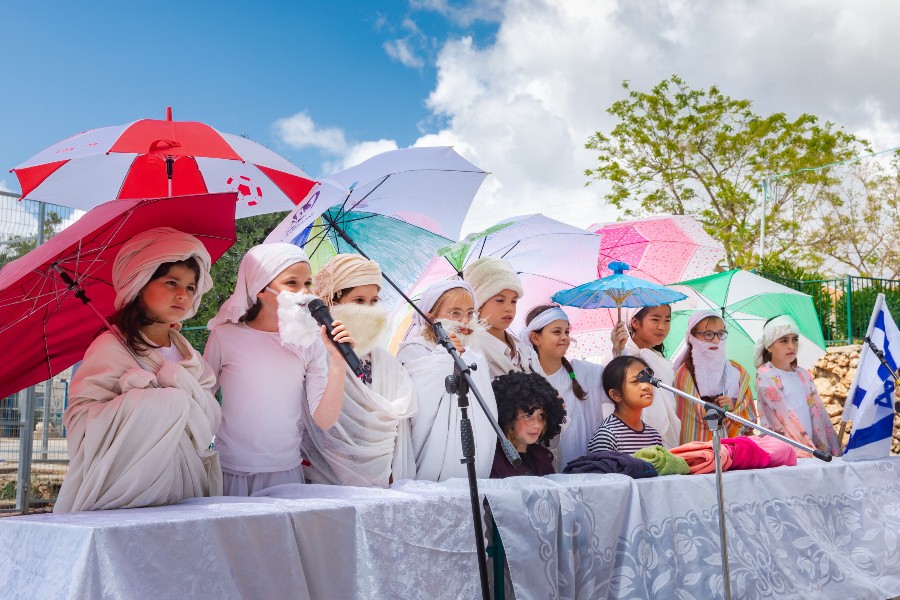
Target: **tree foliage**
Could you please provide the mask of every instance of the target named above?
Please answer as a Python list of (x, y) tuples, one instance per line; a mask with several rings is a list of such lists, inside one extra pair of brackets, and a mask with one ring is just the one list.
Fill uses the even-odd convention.
[(829, 122), (821, 123), (815, 116), (804, 114), (791, 121), (783, 112), (763, 117), (754, 113), (750, 101), (730, 98), (714, 86), (696, 91), (675, 75), (646, 92), (632, 89), (627, 81), (622, 84), (628, 97), (613, 104), (607, 111), (619, 121), (609, 133), (595, 132), (585, 147), (597, 152), (597, 165), (584, 173), (591, 179), (609, 182), (612, 186), (606, 200), (630, 216), (665, 213), (695, 215), (709, 233), (724, 242), (727, 268), (756, 266), (755, 253), (760, 231), (758, 192), (760, 182), (770, 175), (790, 173), (794, 175), (780, 179), (766, 210), (767, 253), (796, 255), (801, 261), (810, 250), (805, 226), (816, 213), (818, 198), (823, 189), (836, 183), (829, 170), (805, 170), (848, 159), (865, 147), (863, 142)]
[(231, 295), (234, 291), (240, 262), (244, 255), (250, 248), (263, 242), (268, 234), (287, 216), (288, 212), (281, 212), (238, 219), (236, 223), (237, 241), (213, 266), (211, 272), (214, 287), (204, 295), (201, 305), (196, 315), (184, 323), (185, 327), (205, 326), (208, 320), (215, 316), (221, 306)]
[[(0, 254), (0, 266), (23, 256), (37, 247), (37, 235), (26, 236), (16, 235), (3, 244), (2, 254)], [(56, 211), (49, 211), (45, 214), (43, 226), (43, 237), (44, 241), (48, 240), (61, 230), (63, 219)]]

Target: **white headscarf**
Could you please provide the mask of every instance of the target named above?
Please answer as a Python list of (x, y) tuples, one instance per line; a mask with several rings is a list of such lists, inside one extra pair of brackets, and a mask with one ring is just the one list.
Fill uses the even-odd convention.
[(308, 257), (300, 247), (286, 243), (268, 243), (255, 246), (248, 251), (241, 261), (234, 293), (221, 307), (217, 314), (207, 324), (207, 328), (211, 329), (220, 324), (230, 322), (237, 323), (257, 301), (257, 294), (261, 291), (280, 273), (291, 265), (301, 262), (309, 263)]
[[(453, 289), (459, 288), (467, 290), (472, 296), (474, 301), (475, 295), (471, 286), (463, 280), (443, 280), (431, 284), (422, 294), (416, 305), (423, 311), (427, 313), (431, 312), (441, 296), (446, 292)], [(412, 317), (414, 326), (419, 329), (423, 329), (428, 325), (418, 312), (414, 312)]]
[(788, 315), (781, 315), (769, 321), (764, 327), (763, 333), (759, 340), (756, 342), (754, 350), (754, 361), (757, 368), (761, 367), (766, 362), (763, 357), (763, 351), (783, 336), (791, 334), (800, 335), (799, 327), (793, 318)]
[(569, 323), (569, 317), (560, 307), (555, 306), (536, 315), (532, 321), (523, 329), (518, 337), (524, 343), (531, 344), (530, 338), (530, 334), (535, 331), (542, 329), (551, 323), (558, 320), (563, 320)]
[(211, 257), (202, 242), (193, 236), (170, 227), (160, 227), (147, 230), (133, 237), (120, 248), (113, 265), (112, 281), (116, 294), (114, 305), (116, 311), (134, 301), (160, 265), (164, 263), (182, 261), (194, 256), (200, 267), (197, 288), (191, 308), (184, 314), (184, 319), (188, 319), (196, 313), (202, 299), (202, 295), (212, 287), (212, 282), (209, 272), (211, 265)]

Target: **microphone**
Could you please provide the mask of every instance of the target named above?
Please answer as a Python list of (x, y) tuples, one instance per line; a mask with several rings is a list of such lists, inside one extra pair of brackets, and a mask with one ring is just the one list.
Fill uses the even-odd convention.
[(364, 373), (361, 362), (350, 345), (345, 342), (334, 342), (333, 329), (332, 325), (333, 319), (327, 307), (322, 300), (316, 298), (308, 302), (307, 306), (311, 314), (315, 321), (326, 328), (326, 334), (339, 351), (349, 367), (358, 378), (363, 379)]
[(654, 371), (649, 367), (640, 371), (637, 376), (637, 380), (642, 383), (649, 383), (655, 387), (659, 387), (660, 381), (659, 379), (654, 377)]

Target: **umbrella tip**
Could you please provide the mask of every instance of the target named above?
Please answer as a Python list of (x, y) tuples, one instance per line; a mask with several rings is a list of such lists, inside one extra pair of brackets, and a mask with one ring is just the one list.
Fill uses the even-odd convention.
[(619, 261), (613, 261), (608, 264), (608, 268), (615, 273), (621, 274), (625, 271), (630, 269), (630, 265), (626, 263)]
[(168, 121), (172, 121), (172, 107), (167, 105), (166, 110), (166, 120)]

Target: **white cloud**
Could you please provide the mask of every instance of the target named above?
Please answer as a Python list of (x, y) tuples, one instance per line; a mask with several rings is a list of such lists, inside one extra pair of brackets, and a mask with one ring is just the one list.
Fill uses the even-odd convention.
[(425, 63), (424, 59), (418, 56), (415, 51), (411, 48), (409, 40), (405, 39), (397, 39), (388, 41), (383, 44), (383, 48), (389, 57), (407, 67), (417, 69), (422, 68)]
[(289, 117), (277, 120), (274, 124), (275, 133), (286, 144), (297, 149), (314, 148), (330, 154), (340, 154), (347, 150), (347, 143), (343, 130), (339, 128), (318, 128), (306, 111), (302, 111)]
[(498, 22), (502, 17), (504, 0), (476, 0), (457, 2), (453, 3), (449, 0), (411, 0), (410, 5), (415, 9), (437, 12), (460, 26), (467, 26), (477, 21)]
[(385, 152), (398, 149), (397, 142), (393, 140), (381, 139), (376, 141), (367, 141), (356, 143), (347, 147), (337, 160), (325, 162), (323, 165), (325, 172), (330, 174), (356, 165), (369, 158)]

